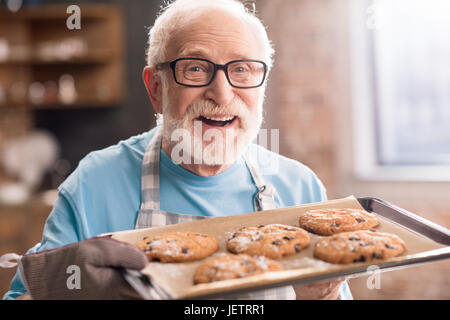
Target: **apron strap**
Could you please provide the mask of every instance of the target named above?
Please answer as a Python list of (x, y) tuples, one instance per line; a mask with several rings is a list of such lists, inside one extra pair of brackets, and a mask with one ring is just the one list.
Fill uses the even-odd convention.
[(159, 171), (160, 151), (162, 139), (162, 129), (158, 128), (155, 132), (146, 150), (143, 160), (141, 174), (142, 172), (141, 179), (141, 210), (153, 210), (160, 211), (160, 188)]
[(247, 151), (244, 156), (246, 164), (249, 169), (254, 182), (258, 190), (254, 198), (254, 205), (255, 211), (259, 211), (275, 209), (277, 207), (275, 201), (274, 197), (276, 190), (271, 184), (265, 183), (261, 172), (258, 166), (251, 156), (249, 151)]

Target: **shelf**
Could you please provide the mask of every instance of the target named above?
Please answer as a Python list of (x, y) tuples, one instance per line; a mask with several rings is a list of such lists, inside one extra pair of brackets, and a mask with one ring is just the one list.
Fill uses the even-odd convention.
[[(69, 15), (66, 11), (68, 6), (72, 3), (67, 3), (65, 4), (28, 5), (24, 5), (17, 13), (13, 13), (4, 7), (0, 7), (0, 19), (20, 19), (24, 20), (46, 22), (54, 20), (66, 20)], [(83, 20), (86, 19), (91, 20), (106, 19), (110, 19), (110, 17), (118, 14), (118, 10), (120, 6), (112, 4), (90, 3), (77, 3), (81, 10)]]
[(118, 105), (117, 101), (110, 101), (100, 102), (96, 100), (90, 101), (82, 101), (69, 104), (57, 103), (33, 104), (0, 104), (0, 113), (2, 110), (6, 110), (10, 111), (15, 109), (28, 110), (54, 110), (59, 109), (57, 110), (74, 109), (88, 109), (99, 108), (101, 109), (114, 107)]
[(0, 61), (0, 66), (5, 65), (27, 65), (31, 66), (38, 65), (62, 65), (60, 66), (67, 65), (92, 64), (106, 64), (110, 63), (113, 58), (111, 55), (99, 54), (90, 54), (86, 56), (68, 59), (67, 60), (61, 59), (50, 60), (39, 58), (15, 59), (9, 59), (4, 61)]
[[(33, 109), (53, 109), (118, 106), (122, 102), (124, 94), (124, 22), (121, 6), (116, 4), (100, 4), (84, 3), (76, 4), (81, 8), (82, 20), (80, 30), (69, 30), (66, 26), (66, 19), (71, 15), (65, 12), (70, 3), (62, 5), (42, 5), (24, 6), (18, 13), (13, 13), (4, 8), (0, 8), (0, 38), (3, 42), (3, 55), (0, 59), (0, 85), (3, 89), (7, 100), (18, 101), (14, 104), (4, 102), (0, 108), (14, 109), (18, 105)], [(56, 103), (52, 104), (31, 104), (27, 102), (30, 86), (35, 83), (45, 84), (51, 82), (60, 87), (60, 77), (67, 74), (73, 77), (77, 96), (77, 102), (69, 105)], [(19, 100), (13, 88), (15, 84), (20, 84)]]
[(60, 102), (39, 104), (31, 105), (32, 108), (36, 110), (43, 110), (60, 109), (58, 110), (67, 109), (75, 109), (98, 108), (104, 108), (113, 107), (118, 101), (112, 101), (106, 100), (102, 102), (95, 99), (78, 101), (68, 104), (58, 103)]

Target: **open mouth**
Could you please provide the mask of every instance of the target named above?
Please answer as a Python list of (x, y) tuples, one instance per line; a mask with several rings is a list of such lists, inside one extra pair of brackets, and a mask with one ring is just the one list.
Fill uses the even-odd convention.
[(210, 126), (219, 127), (224, 127), (233, 123), (237, 117), (238, 116), (225, 116), (221, 117), (215, 116), (217, 117), (211, 116), (201, 116), (197, 119), (200, 120), (204, 123)]

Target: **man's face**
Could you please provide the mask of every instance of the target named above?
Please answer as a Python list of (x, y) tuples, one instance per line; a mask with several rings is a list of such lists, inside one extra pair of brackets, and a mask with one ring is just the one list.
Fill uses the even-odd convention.
[[(262, 108), (264, 93), (263, 87), (244, 89), (232, 87), (229, 83), (224, 72), (219, 69), (212, 83), (205, 87), (185, 87), (175, 83), (171, 70), (167, 69), (165, 75), (167, 80), (163, 88), (164, 139), (173, 145), (179, 143), (177, 139), (172, 136), (175, 131), (186, 130), (195, 141), (188, 141), (183, 138), (184, 147), (189, 149), (191, 158), (197, 163), (208, 164), (217, 164), (232, 163), (240, 156), (247, 146), (256, 136), (262, 121)], [(172, 36), (170, 43), (167, 49), (167, 61), (172, 61), (179, 58), (188, 57), (203, 58), (219, 64), (225, 64), (231, 60), (246, 59), (263, 60), (262, 46), (254, 30), (247, 24), (221, 11), (208, 11), (192, 21), (185, 27)], [(192, 145), (195, 149), (187, 148)]]

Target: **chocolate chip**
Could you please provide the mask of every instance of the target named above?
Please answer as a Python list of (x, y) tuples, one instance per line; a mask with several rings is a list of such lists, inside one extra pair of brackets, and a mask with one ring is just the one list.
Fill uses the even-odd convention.
[(389, 244), (385, 244), (385, 247), (389, 249), (395, 249), (399, 247), (397, 245)]
[(261, 228), (265, 226), (266, 225), (258, 225), (258, 228)]
[(151, 252), (152, 251), (152, 247), (146, 247), (145, 252)]
[(363, 241), (358, 244), (361, 246), (368, 246), (369, 244), (370, 243), (366, 242)]
[(187, 248), (182, 248), (181, 252), (184, 254), (187, 254), (189, 251), (189, 249)]
[(150, 260), (155, 262), (159, 262), (162, 260), (158, 259), (160, 258), (154, 257)]
[(298, 244), (297, 243), (294, 247), (294, 248), (296, 252), (300, 252), (302, 249), (300, 245)]
[(334, 222), (331, 224), (331, 227), (339, 227), (340, 225), (340, 223)]
[(374, 252), (372, 256), (373, 258), (377, 259), (381, 259), (383, 258), (383, 254), (378, 252)]
[(348, 239), (352, 241), (356, 241), (361, 240), (359, 237), (355, 236), (350, 236)]
[(272, 242), (272, 245), (276, 245), (277, 246), (281, 244), (282, 243), (278, 240), (276, 240)]
[(228, 240), (234, 239), (237, 235), (236, 232), (235, 234), (234, 232)]
[(366, 261), (366, 257), (365, 256), (361, 256), (357, 259), (353, 260), (353, 262), (356, 262), (354, 263), (359, 262), (365, 262)]
[(143, 236), (143, 240), (148, 239), (150, 237), (146, 236), (144, 238)]
[(365, 220), (360, 218), (356, 218), (356, 221), (359, 223), (365, 222)]
[(290, 236), (285, 236), (282, 238), (289, 241), (293, 239), (295, 238), (291, 236)]

